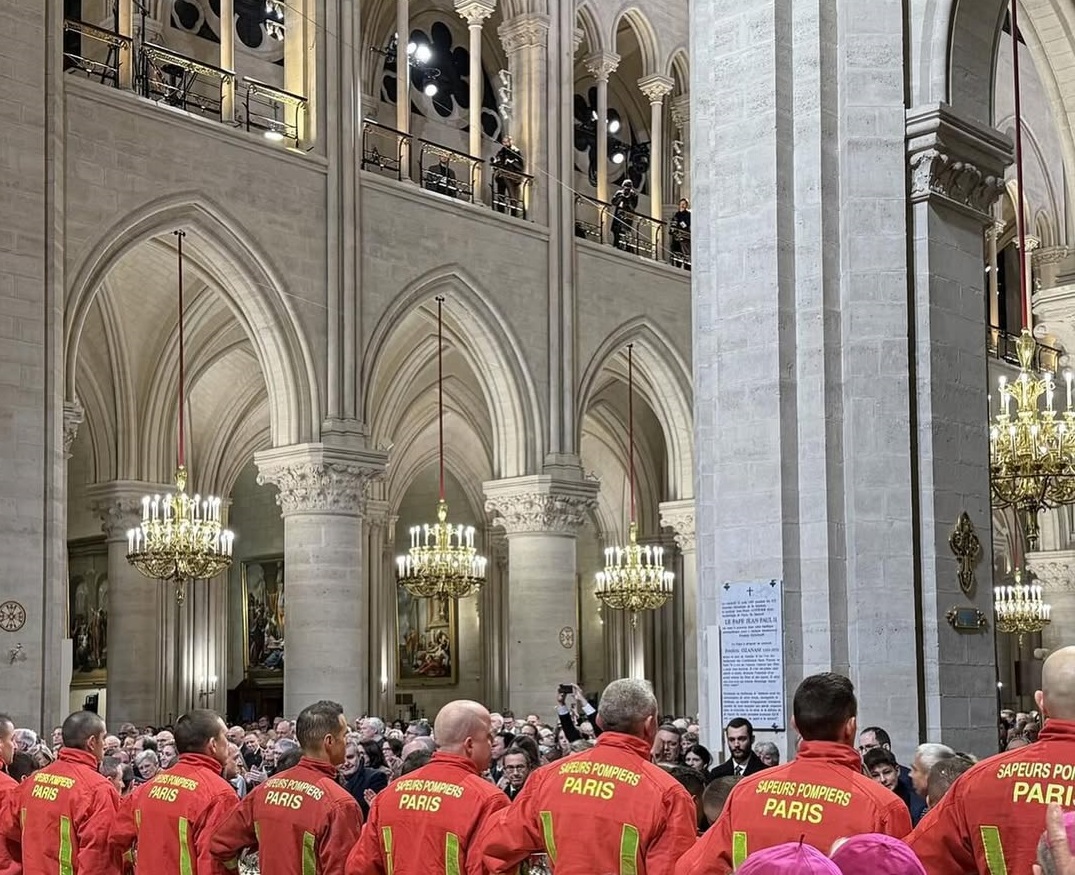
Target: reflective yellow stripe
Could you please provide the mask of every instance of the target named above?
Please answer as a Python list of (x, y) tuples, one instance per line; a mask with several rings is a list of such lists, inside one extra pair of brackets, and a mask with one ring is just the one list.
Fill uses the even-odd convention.
[(71, 826), (71, 822), (69, 818), (61, 815), (59, 824), (60, 832), (59, 859), (59, 875), (73, 875), (72, 857)]
[(748, 857), (747, 833), (740, 831), (735, 831), (733, 834), (733, 845), (732, 850), (733, 868), (737, 870)]
[(317, 875), (317, 857), (315, 843), (315, 836), (309, 832), (304, 832), (303, 841), (302, 875)]
[(460, 856), (459, 839), (457, 835), (449, 832), (446, 836), (445, 843), (445, 871), (446, 875), (460, 875), (461, 871), (460, 862)]
[(193, 875), (193, 871), (190, 847), (189, 844), (189, 823), (187, 818), (180, 817), (178, 822), (179, 842), (179, 855), (180, 875)]
[(135, 814), (136, 826), (140, 831), (141, 823), (141, 813), (140, 809), (135, 809)]
[(620, 875), (637, 875), (638, 868), (637, 863), (637, 857), (639, 846), (639, 833), (637, 828), (629, 824), (624, 824), (622, 829), (620, 851)]
[(540, 813), (546, 849), (548, 855), (551, 862), (555, 865), (557, 857), (555, 838), (553, 830), (552, 815), (552, 811), (541, 811)]
[(388, 826), (384, 826), (381, 830), (382, 843), (385, 855), (385, 863), (386, 875), (393, 875), (394, 869), (393, 846), (393, 837), (392, 828)]
[(1007, 875), (1006, 862), (999, 830), (996, 826), (983, 826), (980, 829), (987, 865), (991, 875)]

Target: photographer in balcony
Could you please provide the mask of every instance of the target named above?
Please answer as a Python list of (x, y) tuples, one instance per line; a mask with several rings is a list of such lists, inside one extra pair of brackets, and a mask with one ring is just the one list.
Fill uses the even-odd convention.
[(491, 160), (495, 185), (494, 210), (522, 217), (523, 212), (522, 191), (522, 177), (525, 167), (523, 156), (515, 147), (513, 139), (509, 134), (501, 138), (501, 148)]
[(613, 197), (612, 202), (614, 209), (612, 224), (613, 247), (626, 250), (630, 247), (629, 238), (634, 232), (634, 222), (639, 199), (639, 195), (632, 179), (627, 177)]
[(672, 265), (683, 267), (689, 267), (691, 259), (691, 215), (689, 199), (681, 198), (678, 205), (678, 210), (673, 215), (670, 221)]
[(445, 154), (441, 154), (438, 162), (425, 171), (425, 187), (429, 190), (455, 198), (459, 196), (459, 189), (456, 175), (450, 164), (449, 157)]

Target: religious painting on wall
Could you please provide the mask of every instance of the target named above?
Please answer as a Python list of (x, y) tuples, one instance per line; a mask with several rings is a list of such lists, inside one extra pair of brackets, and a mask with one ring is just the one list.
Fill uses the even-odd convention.
[(455, 599), (418, 599), (401, 587), (397, 587), (397, 687), (415, 686), (454, 685), (458, 682), (458, 637), (456, 619), (457, 605)]
[(71, 686), (85, 688), (104, 686), (107, 679), (108, 579), (107, 543), (102, 537), (69, 543), (68, 551), (68, 634), (72, 641), (73, 665)]
[(244, 611), (244, 636), (245, 642), (244, 665), (248, 676), (262, 678), (283, 678), (285, 647), (285, 631), (284, 562), (282, 556), (246, 560), (242, 563), (241, 570)]

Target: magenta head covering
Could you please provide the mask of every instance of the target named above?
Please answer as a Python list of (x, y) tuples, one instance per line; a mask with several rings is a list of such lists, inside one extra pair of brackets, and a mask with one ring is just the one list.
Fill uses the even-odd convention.
[(815, 848), (800, 841), (780, 845), (762, 850), (750, 855), (747, 859), (736, 871), (736, 875), (812, 875), (839, 875), (840, 871), (835, 864)]
[[(1041, 836), (1038, 847), (1037, 860), (1042, 869), (1044, 875), (1056, 875), (1056, 865), (1048, 841), (1048, 834), (1046, 833)], [(1075, 812), (1068, 811), (1063, 813), (1063, 823), (1069, 846), (1075, 850)]]
[(831, 858), (843, 875), (926, 875), (926, 870), (911, 849), (901, 840), (882, 834), (865, 834), (852, 837), (843, 842), (833, 851)]

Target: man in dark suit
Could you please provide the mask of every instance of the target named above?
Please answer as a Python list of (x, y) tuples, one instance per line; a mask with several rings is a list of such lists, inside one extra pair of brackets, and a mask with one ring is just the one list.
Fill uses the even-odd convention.
[[(916, 792), (911, 778), (910, 769), (897, 763), (899, 775), (898, 782), (900, 789), (898, 793), (907, 803), (912, 816), (912, 825), (916, 825), (926, 808), (926, 800)], [(891, 739), (886, 730), (877, 726), (870, 726), (861, 730), (859, 734), (858, 747), (859, 753), (863, 756), (872, 749), (881, 749), (891, 752)]]
[(728, 724), (725, 730), (725, 738), (730, 754), (730, 758), (709, 772), (710, 781), (723, 777), (741, 777), (751, 775), (767, 767), (753, 751), (754, 735), (752, 724), (745, 718), (733, 718)]
[(357, 802), (362, 811), (363, 819), (368, 818), (370, 804), (374, 795), (387, 787), (388, 781), (387, 775), (381, 770), (368, 767), (362, 761), (359, 748), (356, 742), (348, 741), (345, 750), (345, 759), (339, 770), (342, 785)]

